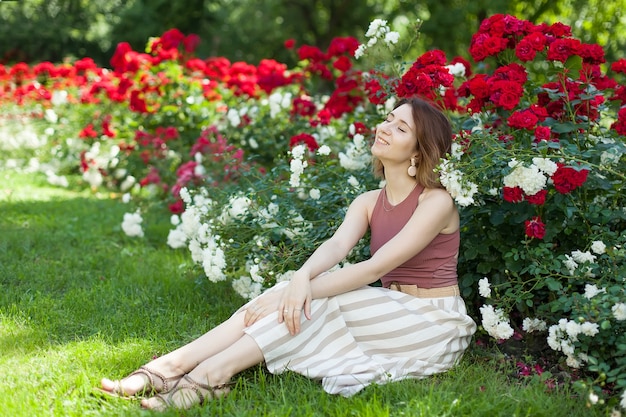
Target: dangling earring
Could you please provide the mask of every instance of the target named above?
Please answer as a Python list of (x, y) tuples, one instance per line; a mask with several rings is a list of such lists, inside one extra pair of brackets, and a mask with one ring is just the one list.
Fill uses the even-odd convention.
[(407, 172), (409, 176), (414, 177), (415, 177), (417, 172), (415, 159), (413, 156), (411, 159), (411, 165), (408, 169)]

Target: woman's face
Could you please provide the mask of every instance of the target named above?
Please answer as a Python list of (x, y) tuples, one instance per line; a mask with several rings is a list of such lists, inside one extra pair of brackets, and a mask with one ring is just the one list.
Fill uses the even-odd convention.
[(391, 112), (385, 120), (377, 127), (376, 132), (375, 141), (371, 149), (372, 154), (382, 161), (408, 162), (412, 156), (416, 154), (416, 128), (413, 120), (412, 109), (409, 104), (403, 104)]

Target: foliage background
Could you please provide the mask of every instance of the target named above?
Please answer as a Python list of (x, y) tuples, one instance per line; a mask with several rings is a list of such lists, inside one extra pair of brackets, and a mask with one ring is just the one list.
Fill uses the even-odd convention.
[(264, 0), (261, 8), (256, 0), (188, 0), (181, 2), (162, 0), (112, 0), (105, 2), (81, 0), (0, 1), (0, 63), (47, 61), (59, 62), (67, 57), (91, 57), (100, 65), (107, 65), (117, 43), (127, 40), (135, 50), (143, 50), (146, 39), (174, 27), (185, 33), (197, 33), (203, 41), (197, 52), (200, 57), (217, 56), (254, 63), (263, 58), (273, 58), (290, 65), (297, 59), (282, 47), (285, 39), (292, 38), (299, 44), (312, 44), (324, 49), (335, 36), (353, 36), (361, 38), (369, 22), (377, 17), (385, 18), (400, 30), (419, 18), (424, 21), (421, 39), (414, 46), (416, 51), (438, 48), (450, 55), (468, 55), (464, 49), (467, 41), (484, 18), (495, 13), (511, 14), (530, 21), (552, 23), (559, 21), (572, 27), (574, 36), (585, 42), (605, 45), (607, 60), (612, 61), (624, 56), (626, 42), (626, 19), (622, 13), (626, 8), (626, 0), (533, 0), (529, 1), (483, 0), (470, 1), (454, 0), (343, 0)]

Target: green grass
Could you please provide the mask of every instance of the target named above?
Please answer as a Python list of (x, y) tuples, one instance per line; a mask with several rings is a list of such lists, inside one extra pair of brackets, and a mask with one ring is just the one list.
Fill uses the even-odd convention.
[(587, 408), (584, 400), (565, 387), (549, 392), (540, 380), (522, 381), (509, 377), (505, 366), (473, 349), (467, 354), (460, 365), (446, 374), (424, 379), (370, 387), (350, 399), (325, 394), (319, 384), (295, 374), (271, 375), (260, 366), (239, 375), (231, 396), (185, 412), (152, 413), (142, 410), (137, 402), (92, 395), (101, 377), (123, 377), (147, 361), (193, 339), (229, 316), (242, 301), (226, 283), (213, 284), (191, 269), (189, 252), (172, 250), (165, 245), (167, 224), (151, 226), (146, 239), (130, 239), (121, 231), (120, 224), (127, 207), (119, 201), (87, 191), (76, 192), (50, 187), (37, 175), (3, 171), (0, 177), (0, 416), (145, 416), (149, 415), (224, 416), (598, 416), (608, 414), (601, 407)]

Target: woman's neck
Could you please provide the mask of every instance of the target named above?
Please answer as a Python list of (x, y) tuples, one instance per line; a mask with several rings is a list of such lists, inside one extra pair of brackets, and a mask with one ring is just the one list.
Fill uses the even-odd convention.
[(409, 176), (405, 173), (404, 177), (391, 177), (387, 178), (385, 187), (386, 189), (386, 196), (389, 203), (393, 205), (397, 205), (398, 204), (408, 197), (408, 195), (417, 187), (417, 182), (415, 178)]

